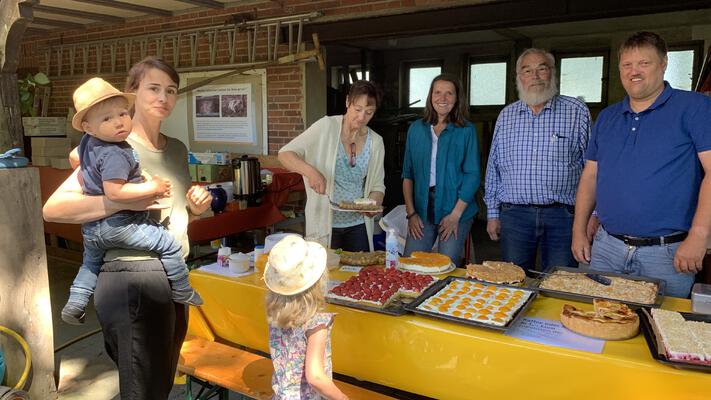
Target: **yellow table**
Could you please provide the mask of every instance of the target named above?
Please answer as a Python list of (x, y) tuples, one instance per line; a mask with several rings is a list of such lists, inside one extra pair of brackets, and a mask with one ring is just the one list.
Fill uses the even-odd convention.
[[(630, 340), (606, 343), (602, 354), (598, 354), (544, 345), (511, 337), (496, 331), (472, 327), (411, 314), (396, 317), (329, 304), (329, 310), (337, 313), (332, 334), (333, 368), (338, 373), (423, 395), (444, 399), (497, 399), (501, 398), (550, 399), (711, 399), (711, 374), (674, 368), (657, 362), (651, 356), (642, 334)], [(206, 303), (198, 310), (191, 307), (190, 333), (211, 339), (215, 336), (221, 339), (268, 353), (268, 327), (263, 303), (266, 290), (259, 273), (236, 279), (193, 270), (190, 275), (191, 284), (199, 291)], [(556, 320), (565, 301), (539, 295), (526, 312), (527, 316)], [(662, 308), (690, 311), (690, 301), (667, 297)], [(351, 274), (338, 271), (331, 273), (331, 279), (344, 280)]]

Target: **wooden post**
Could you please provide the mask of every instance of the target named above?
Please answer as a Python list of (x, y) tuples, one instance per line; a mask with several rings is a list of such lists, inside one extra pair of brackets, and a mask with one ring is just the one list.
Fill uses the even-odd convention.
[[(27, 342), (31, 351), (32, 365), (31, 373), (24, 388), (33, 399), (56, 399), (57, 395), (54, 374), (54, 347), (47, 264), (41, 209), (39, 174), (37, 168), (19, 168), (15, 169), (0, 169), (0, 205), (0, 219), (4, 227), (0, 231), (0, 324), (18, 332)], [(8, 386), (13, 386), (18, 382), (25, 363), (24, 355), (13, 339), (3, 336), (0, 343), (6, 350)]]

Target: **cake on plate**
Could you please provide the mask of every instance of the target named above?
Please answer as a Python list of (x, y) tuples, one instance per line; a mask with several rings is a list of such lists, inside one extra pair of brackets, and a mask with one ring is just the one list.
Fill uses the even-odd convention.
[(400, 257), (398, 264), (399, 269), (421, 273), (430, 274), (437, 274), (452, 269), (452, 263), (450, 258), (444, 254), (418, 251), (412, 252), (411, 257)]
[(344, 210), (363, 211), (382, 211), (382, 207), (373, 199), (367, 198), (362, 198), (351, 201), (343, 201), (339, 202), (338, 207)]
[(500, 284), (520, 286), (522, 285), (526, 275), (522, 268), (512, 263), (496, 261), (484, 261), (483, 264), (469, 264), (466, 266), (467, 272), (467, 277), (482, 281)]
[(325, 297), (378, 308), (384, 308), (388, 306), (394, 301), (403, 297), (409, 297), (413, 298), (418, 296), (436, 280), (432, 277), (389, 268), (365, 267), (357, 274), (332, 289), (327, 293)]

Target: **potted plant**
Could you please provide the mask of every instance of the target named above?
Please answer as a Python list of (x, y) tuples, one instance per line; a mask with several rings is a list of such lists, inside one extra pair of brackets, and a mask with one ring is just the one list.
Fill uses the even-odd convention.
[(47, 86), (50, 82), (49, 78), (42, 71), (35, 74), (28, 74), (26, 78), (18, 80), (18, 91), (20, 102), (22, 116), (29, 117), (37, 117), (37, 110), (34, 108), (35, 94), (37, 87)]

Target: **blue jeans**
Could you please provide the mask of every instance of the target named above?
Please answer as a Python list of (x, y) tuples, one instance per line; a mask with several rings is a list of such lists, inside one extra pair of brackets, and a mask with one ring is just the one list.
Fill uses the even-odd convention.
[(688, 297), (695, 278), (695, 274), (677, 272), (672, 264), (677, 249), (681, 242), (652, 246), (628, 246), (622, 241), (610, 235), (600, 226), (595, 236), (591, 252), (590, 268), (601, 271), (607, 271), (635, 276), (642, 276), (659, 279), (666, 281), (665, 295), (684, 298)]
[[(445, 241), (439, 240), (436, 251), (448, 256), (456, 266), (460, 266), (463, 260), (465, 242), (470, 232), (470, 229), (473, 222), (473, 217), (463, 221), (460, 220), (458, 224), (457, 239), (452, 235)], [(428, 220), (422, 220), (424, 226), (422, 239), (415, 239), (408, 235), (403, 255), (408, 256), (415, 251), (420, 251), (431, 252), (438, 235), (439, 226)]]
[(537, 252), (539, 245), (541, 250), (541, 260), (544, 269), (553, 266), (561, 266), (576, 267), (577, 263), (571, 251), (572, 229), (574, 214), (574, 206), (559, 204), (544, 207), (540, 207), (502, 203), (500, 213), (501, 230), (500, 237), (500, 243), (503, 260), (519, 265), (526, 270), (535, 269)]
[(121, 211), (106, 218), (84, 224), (82, 228), (84, 243), (83, 263), (70, 289), (70, 302), (86, 305), (96, 286), (98, 273), (104, 262), (103, 258), (106, 250), (116, 248), (141, 250), (157, 253), (162, 263), (174, 291), (190, 290), (188, 279), (188, 271), (182, 255), (182, 246), (165, 228), (149, 219), (147, 212)]

